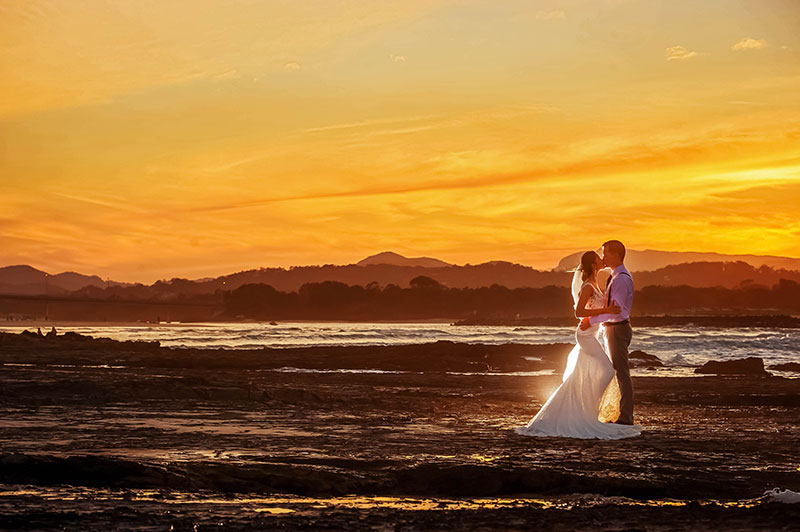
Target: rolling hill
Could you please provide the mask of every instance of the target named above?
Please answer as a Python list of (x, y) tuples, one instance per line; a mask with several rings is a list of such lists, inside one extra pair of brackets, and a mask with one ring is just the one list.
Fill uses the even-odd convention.
[[(563, 269), (574, 260), (567, 256), (556, 270), (541, 271), (528, 266), (505, 261), (492, 261), (479, 264), (454, 265), (428, 257), (407, 258), (392, 252), (384, 252), (366, 258), (355, 264), (341, 265), (332, 264), (283, 268), (264, 268), (242, 271), (213, 278), (193, 280), (178, 278), (156, 282), (149, 286), (102, 280), (99, 276), (67, 272), (53, 275), (24, 264), (0, 268), (0, 294), (29, 295), (66, 295), (72, 293), (79, 297), (115, 296), (125, 299), (169, 298), (200, 295), (233, 290), (245, 284), (267, 284), (280, 291), (297, 291), (303, 284), (331, 281), (352, 285), (367, 286), (371, 284), (407, 287), (411, 279), (423, 275), (447, 287), (456, 288), (476, 288), (498, 284), (509, 288), (557, 286), (567, 286), (573, 274)], [(717, 254), (690, 254), (631, 250), (627, 263), (634, 274), (637, 288), (654, 285), (669, 286), (685, 285), (697, 287), (721, 286), (731, 288), (755, 284), (771, 286), (781, 279), (800, 281), (800, 259), (749, 256), (752, 262), (727, 260), (737, 257)], [(642, 265), (657, 265), (684, 258), (697, 258), (702, 255), (725, 260), (699, 261), (665, 265), (643, 270)], [(785, 268), (763, 264), (767, 259), (794, 267)]]
[[(787, 257), (751, 255), (731, 255), (703, 252), (677, 252), (653, 250), (637, 250), (629, 249), (626, 254), (625, 263), (630, 271), (651, 271), (673, 265), (696, 262), (744, 262), (755, 267), (768, 266), (775, 269), (800, 270), (800, 259)], [(559, 271), (563, 271), (574, 268), (578, 264), (583, 251), (568, 255), (560, 260), (555, 269)]]

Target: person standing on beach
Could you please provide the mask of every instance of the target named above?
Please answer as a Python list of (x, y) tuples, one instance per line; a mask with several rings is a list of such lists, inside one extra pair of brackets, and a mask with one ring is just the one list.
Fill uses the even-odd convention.
[[(582, 320), (576, 327), (575, 336), (576, 344), (568, 355), (561, 385), (551, 394), (534, 417), (525, 425), (514, 429), (516, 433), (524, 436), (545, 437), (549, 436), (582, 438), (617, 439), (640, 436), (643, 426), (628, 424), (620, 415), (620, 399), (612, 356), (607, 351), (607, 344), (600, 322), (590, 324)], [(579, 266), (575, 268), (571, 287), (576, 319), (607, 315), (617, 316), (623, 310), (615, 303), (611, 303), (597, 284), (597, 272), (607, 267), (595, 251), (587, 251), (582, 255)]]
[(602, 314), (583, 319), (580, 328), (586, 329), (595, 324), (600, 323), (604, 324), (609, 353), (616, 375), (620, 393), (620, 414), (615, 423), (629, 425), (633, 425), (634, 393), (630, 373), (628, 358), (628, 350), (632, 337), (632, 329), (630, 323), (630, 310), (632, 306), (634, 291), (633, 277), (624, 265), (625, 247), (619, 240), (609, 240), (602, 245), (602, 261), (605, 266), (613, 270), (607, 282), (606, 295), (606, 306), (616, 304), (621, 310), (616, 314)]

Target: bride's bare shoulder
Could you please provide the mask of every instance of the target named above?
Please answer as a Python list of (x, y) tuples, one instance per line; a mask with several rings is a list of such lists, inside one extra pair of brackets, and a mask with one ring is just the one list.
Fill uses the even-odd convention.
[(597, 285), (588, 280), (584, 281), (581, 287), (581, 291), (588, 290), (594, 291), (598, 291), (602, 292)]

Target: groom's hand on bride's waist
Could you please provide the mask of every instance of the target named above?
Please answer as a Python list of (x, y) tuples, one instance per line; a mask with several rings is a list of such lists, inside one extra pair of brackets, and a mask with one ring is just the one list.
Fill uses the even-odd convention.
[(582, 319), (580, 323), (580, 329), (583, 330), (587, 330), (591, 325), (588, 318), (586, 318), (586, 317)]

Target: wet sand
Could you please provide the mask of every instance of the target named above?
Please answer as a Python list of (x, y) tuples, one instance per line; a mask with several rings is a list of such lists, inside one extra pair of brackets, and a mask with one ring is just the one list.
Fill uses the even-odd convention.
[[(560, 376), (535, 373), (562, 367), (570, 344), (480, 346), (442, 342), (414, 346), (274, 349), (252, 351), (168, 349), (153, 344), (58, 338), (51, 341), (0, 334), (0, 447), (0, 521), (6, 529), (157, 530), (282, 529), (550, 529), (673, 530), (677, 529), (792, 530), (800, 520), (800, 504), (773, 503), (762, 494), (776, 487), (800, 492), (800, 379), (777, 377), (635, 377), (637, 421), (646, 427), (641, 437), (617, 441), (532, 438), (513, 434), (513, 428), (526, 423), (560, 381)], [(533, 376), (508, 374), (523, 371)]]

